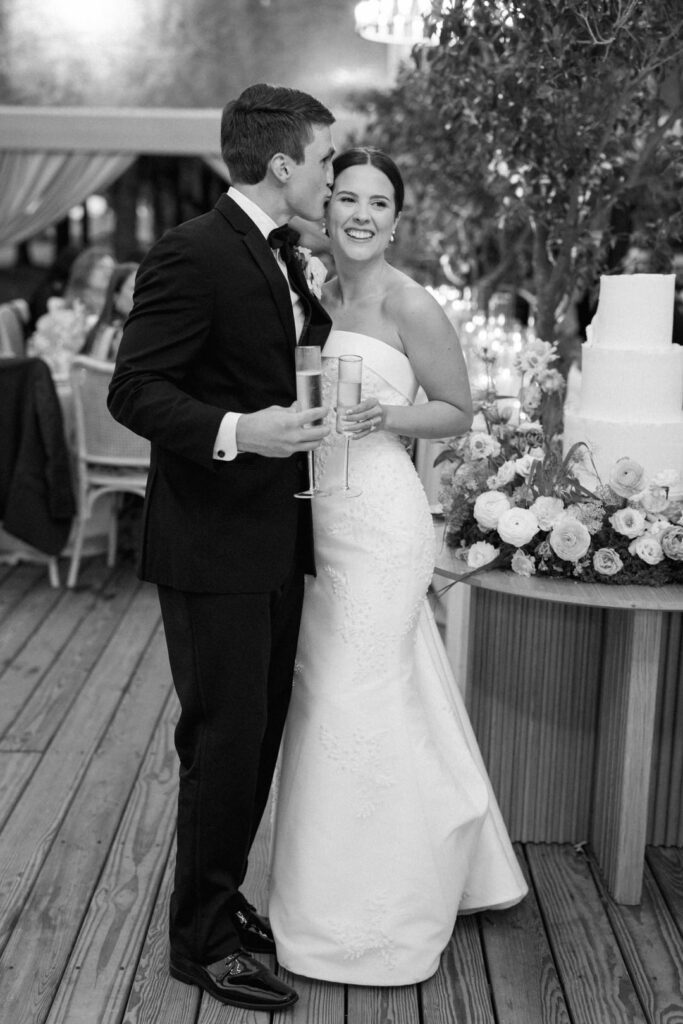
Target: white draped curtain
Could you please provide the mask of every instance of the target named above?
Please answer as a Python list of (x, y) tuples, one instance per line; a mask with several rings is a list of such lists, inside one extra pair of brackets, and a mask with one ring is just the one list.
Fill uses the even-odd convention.
[(17, 244), (36, 235), (65, 216), (71, 208), (99, 190), (104, 189), (120, 176), (136, 159), (135, 153), (117, 154), (82, 152), (32, 152), (15, 150), (0, 152), (0, 246)]

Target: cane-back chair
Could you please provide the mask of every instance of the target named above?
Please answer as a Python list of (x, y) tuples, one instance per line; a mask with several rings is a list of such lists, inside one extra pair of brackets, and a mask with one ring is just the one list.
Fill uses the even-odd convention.
[(78, 355), (72, 363), (71, 374), (75, 420), (75, 452), (77, 459), (77, 514), (67, 586), (75, 586), (78, 574), (87, 522), (92, 514), (95, 503), (104, 495), (114, 495), (108, 522), (108, 566), (115, 565), (118, 530), (118, 514), (123, 494), (128, 493), (144, 496), (150, 459), (150, 443), (114, 420), (107, 408), (106, 399), (114, 364)]

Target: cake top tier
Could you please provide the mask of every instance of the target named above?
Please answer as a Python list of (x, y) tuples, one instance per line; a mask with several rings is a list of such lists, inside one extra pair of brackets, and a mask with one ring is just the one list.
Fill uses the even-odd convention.
[(649, 274), (631, 274), (615, 276), (601, 276), (598, 306), (596, 313), (587, 329), (587, 344), (595, 347), (626, 350), (648, 350), (668, 348), (672, 343), (675, 275)]

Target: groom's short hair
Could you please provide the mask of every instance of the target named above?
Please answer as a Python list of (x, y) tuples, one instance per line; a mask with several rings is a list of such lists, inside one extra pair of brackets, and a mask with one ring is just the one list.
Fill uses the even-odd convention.
[(331, 125), (335, 119), (331, 112), (320, 102), (306, 93), (290, 88), (259, 84), (248, 87), (236, 100), (228, 102), (223, 110), (221, 124), (221, 153), (233, 183), (256, 184), (265, 178), (269, 160), (278, 152), (285, 153), (297, 163), (303, 162), (305, 146), (313, 139), (313, 126)]

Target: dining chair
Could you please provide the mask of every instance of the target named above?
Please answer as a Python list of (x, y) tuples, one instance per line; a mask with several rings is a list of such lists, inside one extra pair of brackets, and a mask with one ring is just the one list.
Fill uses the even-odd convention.
[(107, 408), (106, 399), (114, 364), (83, 356), (75, 356), (70, 373), (75, 425), (74, 445), (77, 464), (76, 485), (77, 511), (67, 583), (67, 587), (74, 587), (77, 579), (87, 524), (96, 502), (104, 495), (116, 495), (115, 500), (110, 503), (107, 534), (107, 565), (115, 565), (118, 533), (118, 514), (122, 497), (126, 493), (144, 496), (150, 460), (150, 443), (114, 420)]
[(16, 358), (25, 356), (26, 344), (24, 326), (29, 320), (29, 310), (28, 303), (23, 299), (13, 299), (0, 304), (0, 357)]

